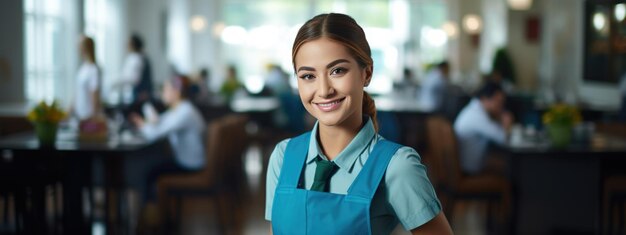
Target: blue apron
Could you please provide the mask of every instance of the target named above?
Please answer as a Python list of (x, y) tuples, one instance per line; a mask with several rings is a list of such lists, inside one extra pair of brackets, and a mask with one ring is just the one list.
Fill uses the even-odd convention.
[(349, 188), (346, 195), (314, 191), (297, 188), (308, 150), (311, 132), (308, 132), (289, 141), (285, 151), (283, 164), (274, 196), (272, 215), (273, 234), (286, 234), (290, 235), (299, 234), (371, 234), (370, 213), (371, 202), (381, 180), (392, 157), (401, 145), (383, 139), (377, 143), (359, 174)]

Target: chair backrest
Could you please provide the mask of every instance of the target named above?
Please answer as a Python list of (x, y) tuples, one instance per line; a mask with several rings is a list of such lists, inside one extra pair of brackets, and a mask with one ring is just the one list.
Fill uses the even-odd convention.
[(427, 117), (426, 126), (427, 124), (427, 141), (432, 163), (436, 171), (437, 182), (445, 187), (456, 188), (457, 185), (463, 174), (462, 173), (459, 160), (458, 150), (458, 146), (455, 133), (450, 122), (444, 117), (438, 116)]
[(249, 119), (245, 116), (239, 115), (232, 115), (224, 117), (224, 129), (226, 133), (222, 136), (223, 145), (222, 147), (223, 151), (221, 156), (224, 160), (223, 164), (224, 177), (222, 182), (229, 186), (235, 186), (239, 188), (245, 178), (243, 158), (249, 142), (249, 138), (246, 129), (246, 125)]
[(248, 142), (248, 137), (245, 128), (247, 121), (247, 117), (240, 115), (228, 115), (210, 122), (208, 126), (206, 151), (207, 163), (203, 173), (208, 177), (211, 185), (223, 183), (230, 180), (233, 174), (241, 172), (243, 165), (242, 155), (246, 149)]

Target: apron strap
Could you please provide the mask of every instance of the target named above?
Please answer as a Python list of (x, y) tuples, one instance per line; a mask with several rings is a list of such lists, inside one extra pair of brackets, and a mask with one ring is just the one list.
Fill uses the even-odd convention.
[(378, 141), (366, 162), (363, 168), (348, 190), (348, 193), (346, 197), (347, 200), (367, 201), (368, 202), (372, 200), (375, 193), (386, 170), (391, 159), (398, 149), (402, 147), (402, 145), (383, 139)]
[(287, 145), (283, 158), (283, 163), (280, 174), (278, 182), (277, 188), (291, 188), (295, 189), (297, 186), (308, 151), (308, 147), (309, 145), (311, 132), (307, 132), (297, 137), (290, 139)]

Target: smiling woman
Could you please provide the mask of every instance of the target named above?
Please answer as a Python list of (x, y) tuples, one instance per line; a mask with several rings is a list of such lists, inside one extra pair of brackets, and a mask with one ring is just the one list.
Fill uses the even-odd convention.
[(364, 90), (372, 80), (373, 64), (370, 48), (362, 28), (348, 15), (331, 13), (319, 15), (305, 23), (297, 34), (292, 52), (292, 62), (298, 78), (298, 91), (304, 107), (317, 121), (312, 131), (280, 143), (271, 155), (267, 177), (266, 219), (272, 221), (272, 232), (276, 234), (389, 234), (399, 222), (414, 234), (452, 234), (419, 156), (415, 150), (386, 140), (377, 134), (375, 103)]

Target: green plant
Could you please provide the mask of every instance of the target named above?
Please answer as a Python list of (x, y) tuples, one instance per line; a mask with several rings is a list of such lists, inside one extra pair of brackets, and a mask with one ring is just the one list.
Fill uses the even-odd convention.
[(513, 66), (512, 60), (509, 53), (508, 53), (507, 49), (503, 48), (499, 48), (496, 52), (494, 56), (492, 67), (492, 71), (496, 71), (500, 73), (500, 74), (504, 79), (514, 83), (516, 81), (514, 65)]

